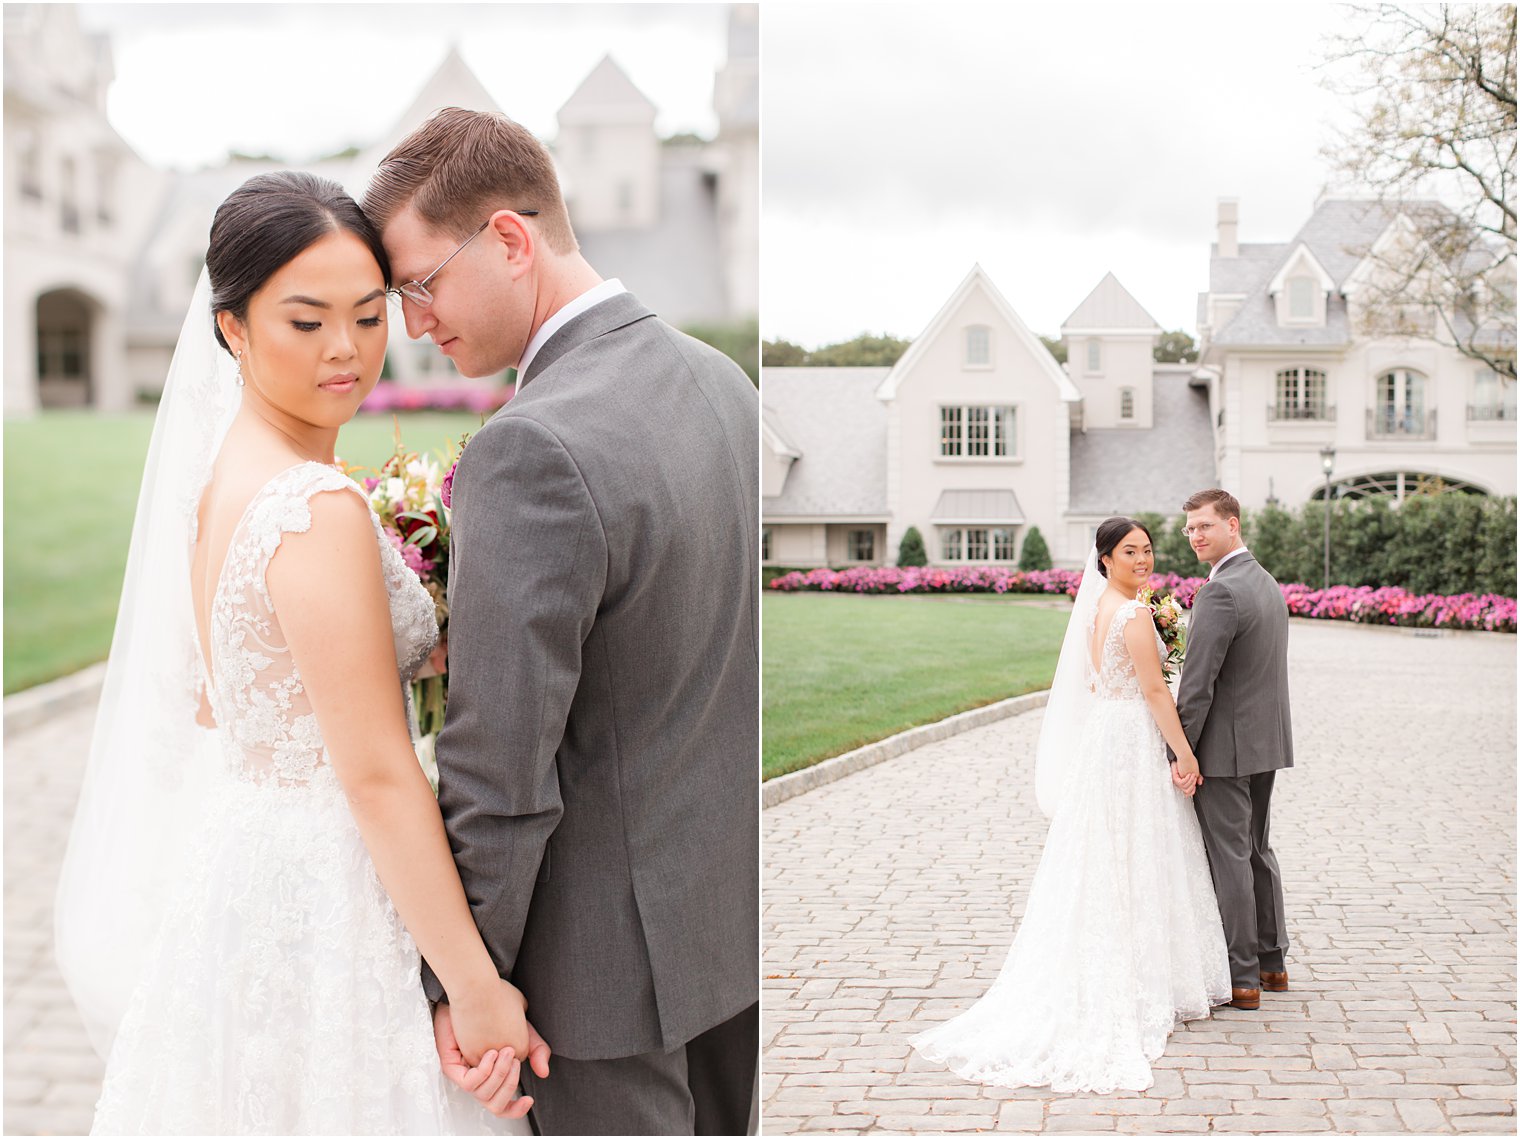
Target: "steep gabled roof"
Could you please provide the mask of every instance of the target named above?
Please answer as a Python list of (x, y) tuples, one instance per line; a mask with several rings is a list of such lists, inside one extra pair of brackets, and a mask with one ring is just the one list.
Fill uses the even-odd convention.
[(461, 107), (469, 110), (502, 113), (499, 106), (464, 60), (455, 46), (451, 45), (444, 58), (406, 109), (379, 138), (365, 148), (354, 162), (349, 181), (361, 184), (346, 187), (357, 196), (386, 155), (437, 111), (446, 107)]
[(803, 517), (885, 517), (887, 513), (887, 409), (873, 394), (887, 369), (879, 367), (763, 367), (761, 371), (761, 400), (768, 447), (778, 443), (795, 454), (780, 495), (762, 498), (762, 515), (768, 522)]
[(1162, 331), (1156, 321), (1120, 283), (1112, 272), (1108, 272), (1093, 290), (1061, 325), (1062, 333), (1070, 331), (1120, 330), (1153, 333), (1159, 335)]
[(1035, 335), (1029, 329), (993, 283), (979, 264), (975, 264), (931, 321), (888, 372), (875, 393), (878, 399), (888, 400), (894, 398), (899, 384), (927, 349), (927, 345), (935, 340), (974, 289), (982, 289), (993, 303), (995, 309), (1018, 339), (1030, 353), (1037, 365), (1059, 392), (1065, 402), (1078, 402), (1081, 398), (1080, 392)]
[[(1215, 345), (1293, 344), (1331, 345), (1348, 343), (1351, 334), (1342, 292), (1352, 274), (1403, 212), (1416, 216), (1431, 211), (1446, 212), (1446, 207), (1435, 201), (1420, 200), (1396, 204), (1364, 199), (1323, 198), (1293, 239), (1281, 245), (1241, 246), (1241, 258), (1212, 257), (1210, 291), (1246, 295), (1232, 319), (1211, 338)], [(1307, 250), (1333, 283), (1324, 326), (1279, 326), (1270, 287), (1302, 247)]]
[(1268, 295), (1276, 295), (1285, 287), (1289, 270), (1301, 266), (1306, 267), (1315, 278), (1321, 289), (1328, 292), (1336, 288), (1337, 282), (1328, 272), (1307, 244), (1302, 242), (1293, 248), (1292, 253), (1282, 260), (1279, 268), (1267, 285)]
[(1070, 437), (1070, 513), (1078, 515), (1117, 515), (1152, 511), (1170, 518), (1180, 513), (1181, 503), (1196, 490), (1219, 484), (1214, 459), (1214, 438), (1207, 392), (1193, 387), (1190, 382), (1195, 365), (1156, 365), (1153, 372), (1153, 427), (1148, 429), (1128, 427), (1073, 432)]
[(635, 85), (609, 54), (604, 56), (559, 109), (558, 120), (561, 124), (625, 122), (653, 122), (658, 109)]

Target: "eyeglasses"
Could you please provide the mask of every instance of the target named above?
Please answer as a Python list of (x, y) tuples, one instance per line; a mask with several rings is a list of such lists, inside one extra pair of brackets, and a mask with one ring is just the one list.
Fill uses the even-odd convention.
[(1192, 526), (1184, 527), (1180, 532), (1189, 539), (1196, 534), (1203, 535), (1207, 535), (1209, 531), (1216, 527), (1220, 523), (1206, 522)]
[[(427, 286), (449, 262), (456, 256), (490, 224), (489, 218), (462, 243), (429, 274), (421, 281), (411, 280), (389, 291), (393, 294), (401, 296), (424, 308), (429, 307), (434, 301), (433, 295)], [(539, 212), (536, 208), (513, 211), (523, 217), (537, 216)]]

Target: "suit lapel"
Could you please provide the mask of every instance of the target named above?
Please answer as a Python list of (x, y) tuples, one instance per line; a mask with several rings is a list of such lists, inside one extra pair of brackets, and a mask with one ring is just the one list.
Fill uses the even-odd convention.
[(561, 357), (577, 346), (592, 339), (654, 315), (630, 293), (625, 292), (609, 298), (575, 317), (554, 333), (535, 355), (525, 373), (519, 377), (518, 388), (524, 387)]

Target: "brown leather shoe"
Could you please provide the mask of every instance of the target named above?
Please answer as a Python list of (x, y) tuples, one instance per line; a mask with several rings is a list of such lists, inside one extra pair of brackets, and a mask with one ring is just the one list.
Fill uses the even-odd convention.
[(1255, 988), (1232, 988), (1232, 998), (1229, 1004), (1234, 1008), (1250, 1011), (1258, 1010), (1260, 1006), (1260, 990)]
[(1278, 972), (1271, 972), (1263, 971), (1260, 975), (1262, 989), (1268, 992), (1284, 992), (1288, 990), (1288, 975), (1286, 971)]

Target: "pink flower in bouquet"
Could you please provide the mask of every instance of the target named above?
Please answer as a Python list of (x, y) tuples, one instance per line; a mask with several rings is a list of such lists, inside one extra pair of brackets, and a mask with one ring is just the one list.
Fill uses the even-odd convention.
[(444, 507), (450, 510), (452, 509), (452, 487), (458, 464), (457, 459), (444, 476), (440, 492), (440, 498)]

